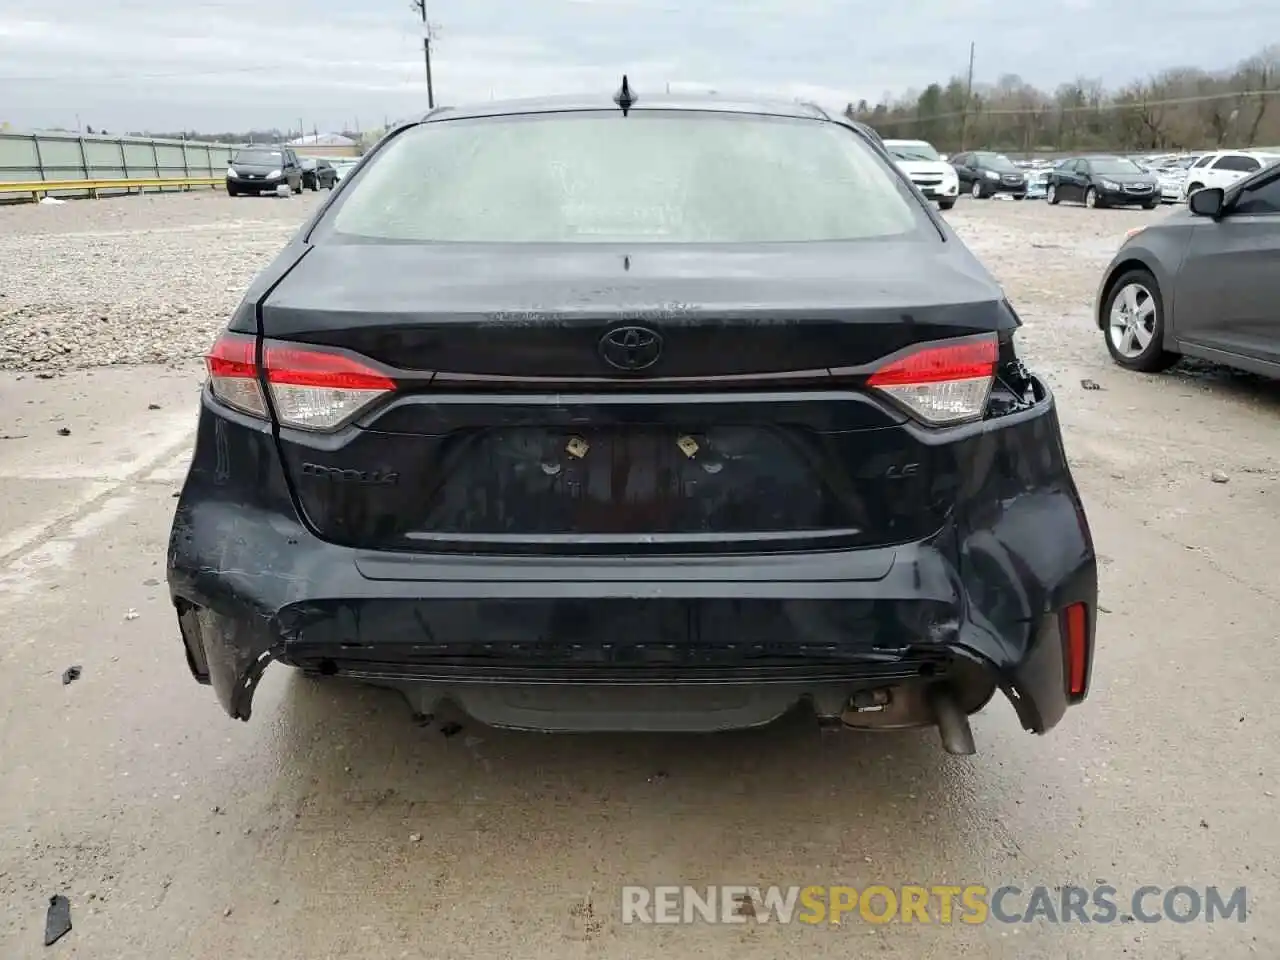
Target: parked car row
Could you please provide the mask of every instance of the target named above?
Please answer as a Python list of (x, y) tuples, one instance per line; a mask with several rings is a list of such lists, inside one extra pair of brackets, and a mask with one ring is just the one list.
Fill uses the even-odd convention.
[[(1265, 151), (1243, 150), (1219, 150), (1203, 153), (1151, 155), (1139, 158), (1105, 157), (1108, 163), (1123, 159), (1126, 164), (1130, 163), (1142, 173), (1155, 178), (1159, 202), (1168, 203), (1185, 203), (1189, 195), (1197, 190), (1212, 186), (1226, 188), (1247, 176), (1280, 160), (1280, 154)], [(1052, 162), (1052, 169), (1060, 169), (1081, 159), (1101, 160), (1105, 158), (1075, 158)], [(1049, 161), (1031, 161), (1030, 165)]]
[(1209, 187), (1226, 188), (1252, 174), (1280, 161), (1280, 154), (1248, 150), (1220, 150), (1202, 154), (1168, 154), (1134, 158), (1106, 155), (1015, 161), (996, 151), (964, 151), (947, 158), (923, 140), (886, 140), (884, 144), (903, 173), (926, 195), (945, 210), (952, 208), (961, 192), (980, 200), (1002, 195), (1018, 200), (1043, 198), (1049, 203), (1078, 202), (1090, 207), (1139, 205), (1151, 210), (1162, 203), (1184, 203), (1194, 192)]
[(1153, 155), (1137, 159), (1138, 165), (1155, 174), (1160, 182), (1162, 201), (1166, 203), (1185, 203), (1189, 194), (1209, 186), (1227, 187), (1247, 176), (1270, 165), (1280, 159), (1280, 154), (1251, 150), (1218, 150), (1205, 153)]
[(358, 162), (354, 159), (300, 158), (291, 147), (252, 144), (236, 152), (226, 172), (226, 190), (229, 195), (256, 194), (267, 191), (275, 192), (286, 185), (291, 193), (299, 194), (304, 190), (334, 189), (344, 174)]

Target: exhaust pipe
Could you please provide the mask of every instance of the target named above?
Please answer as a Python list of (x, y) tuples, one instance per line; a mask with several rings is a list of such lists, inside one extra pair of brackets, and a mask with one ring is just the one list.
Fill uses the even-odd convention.
[(976, 746), (968, 717), (957, 703), (951, 691), (944, 685), (939, 685), (931, 689), (929, 697), (944, 749), (949, 754), (961, 756), (970, 756), (976, 754)]

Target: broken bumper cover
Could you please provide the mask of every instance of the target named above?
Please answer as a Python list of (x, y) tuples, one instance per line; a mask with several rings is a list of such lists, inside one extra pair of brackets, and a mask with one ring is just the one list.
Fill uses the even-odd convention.
[[(986, 685), (964, 708), (978, 710), (994, 686), (1006, 692), (1026, 729), (1042, 734), (1057, 723), (1069, 705), (1060, 611), (1071, 603), (1087, 604), (1090, 652), (1097, 590), (1095, 557), (1081, 503), (1069, 476), (1051, 398), (984, 435), (981, 500), (967, 502), (950, 523), (927, 540), (876, 549), (722, 557), (447, 557), (353, 549), (319, 540), (297, 521), (269, 431), (206, 406), (171, 537), (168, 576), (190, 668), (197, 680), (212, 685), (228, 715), (247, 721), (259, 678), (272, 660), (414, 690), (426, 687), (490, 723), (546, 729), (611, 728), (607, 699), (628, 715), (620, 729), (703, 729), (688, 711), (707, 709), (714, 729), (767, 722), (788, 704), (907, 683), (979, 676)], [(559, 699), (558, 720), (545, 706), (550, 685)], [(817, 711), (839, 714), (839, 703)]]

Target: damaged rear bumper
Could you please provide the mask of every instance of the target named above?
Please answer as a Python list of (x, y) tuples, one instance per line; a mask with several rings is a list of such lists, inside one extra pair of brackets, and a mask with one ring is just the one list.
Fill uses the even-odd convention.
[(319, 540), (298, 521), (268, 431), (206, 408), (171, 539), (168, 575), (189, 665), (197, 680), (211, 685), (229, 716), (248, 721), (258, 680), (272, 660), (400, 687), (420, 709), (447, 698), (488, 723), (542, 729), (719, 729), (764, 723), (801, 699), (811, 702), (820, 716), (846, 716), (862, 691), (905, 690), (896, 704), (874, 706), (858, 726), (898, 727), (935, 721), (925, 710), (930, 689), (952, 684), (966, 713), (978, 710), (997, 687), (1009, 697), (1025, 729), (1041, 734), (1055, 725), (1076, 698), (1069, 695), (1061, 610), (1074, 603), (1087, 605), (1088, 651), (1093, 649), (1097, 564), (1080, 500), (1068, 473), (1051, 399), (981, 438), (981, 487), (957, 509), (951, 522), (926, 540), (884, 548), (722, 557), (500, 557), (436, 556), (353, 549)]

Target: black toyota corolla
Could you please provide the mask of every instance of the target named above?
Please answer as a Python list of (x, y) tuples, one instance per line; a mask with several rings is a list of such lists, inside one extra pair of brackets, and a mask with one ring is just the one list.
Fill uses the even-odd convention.
[(1002, 690), (1027, 730), (1043, 734), (1088, 693), (1098, 588), (1094, 550), (1048, 386), (1023, 366), (1014, 347), (1020, 320), (995, 281), (895, 167), (871, 130), (803, 104), (638, 96), (625, 85), (619, 95), (486, 104), (474, 109), (442, 108), (390, 132), (252, 285), (209, 355), (194, 458), (176, 509), (167, 573), (190, 669), (233, 717), (248, 720), (257, 680), (270, 662), (397, 687), (424, 714), (445, 701), (490, 725), (543, 730), (705, 731), (761, 725), (797, 708), (828, 724), (875, 730), (936, 724), (948, 751), (974, 751), (968, 717)]

